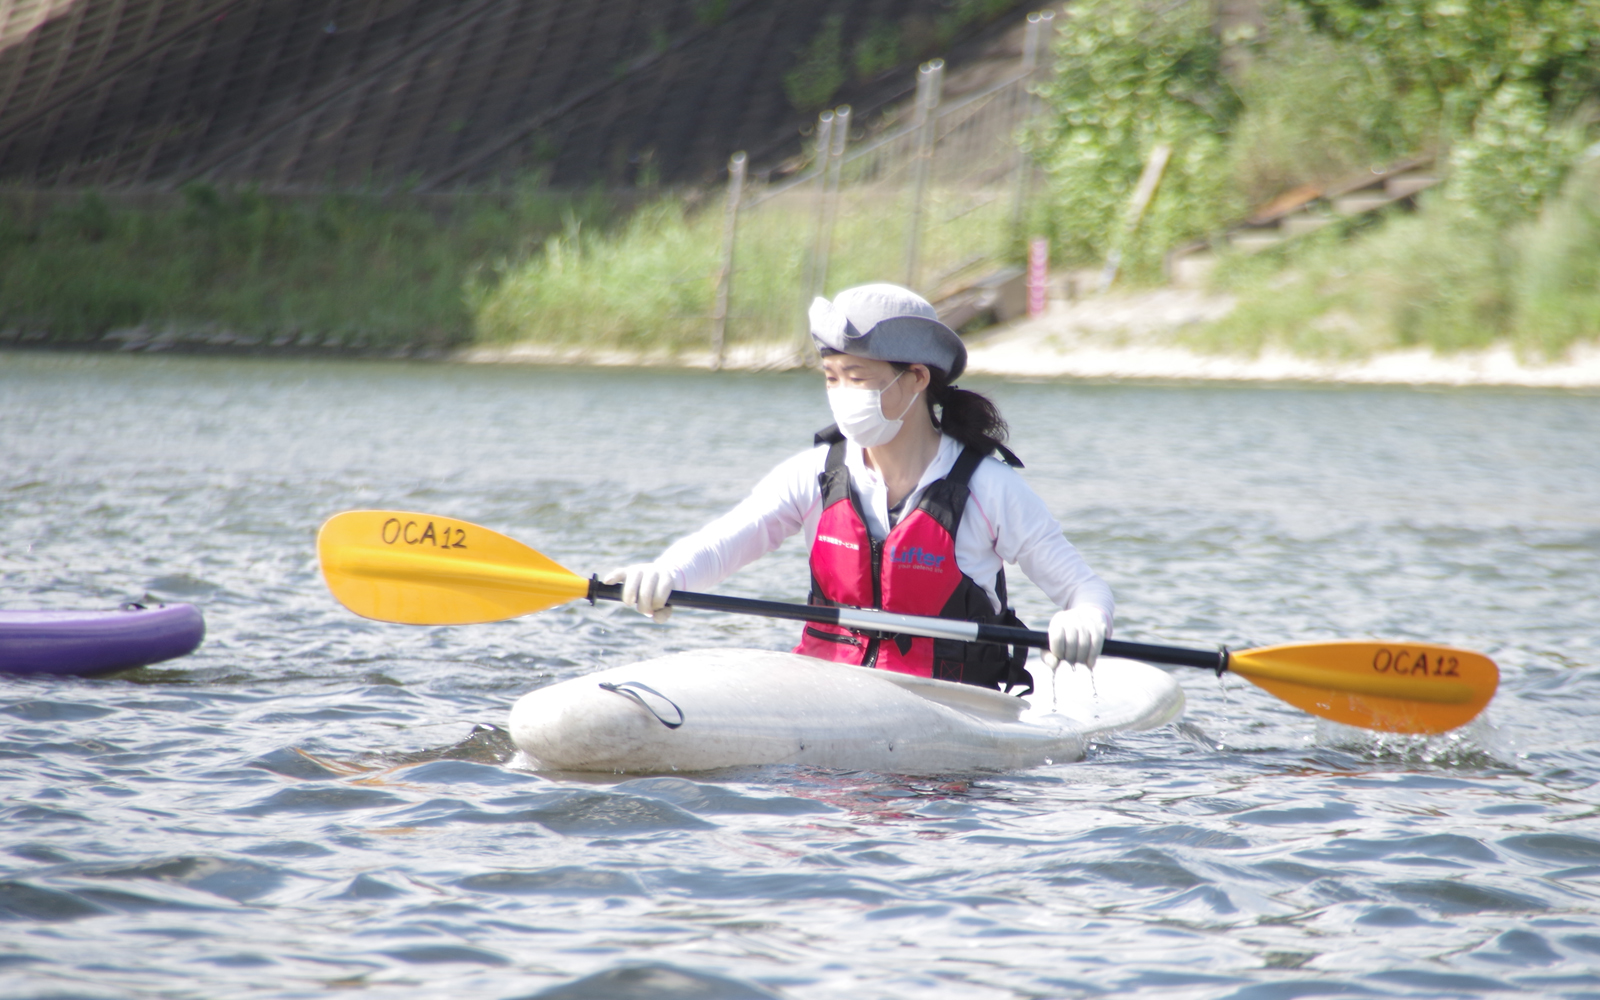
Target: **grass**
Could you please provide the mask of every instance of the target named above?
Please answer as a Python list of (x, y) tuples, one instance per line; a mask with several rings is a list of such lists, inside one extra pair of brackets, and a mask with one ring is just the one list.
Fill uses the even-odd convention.
[(542, 235), (561, 226), (563, 217), (601, 221), (611, 214), (603, 197), (557, 195), (532, 187), (498, 196), (455, 200), (436, 212), (420, 204), (351, 195), (295, 200), (193, 185), (175, 203), (148, 207), (118, 205), (93, 192), (48, 208), (17, 197), (0, 206), (0, 329), (41, 332), (54, 341), (90, 341), (116, 329), (141, 326), (154, 330), (223, 330), (244, 335), (313, 336), (372, 346), (411, 344), (451, 345), (471, 339), (474, 322), (465, 289), (472, 275), (498, 260), (527, 255)]
[[(196, 187), (174, 207), (120, 207), (92, 194), (45, 209), (14, 201), (0, 209), (0, 331), (44, 331), (56, 342), (89, 341), (122, 328), (270, 335), (276, 343), (331, 342), (363, 347), (525, 342), (675, 355), (707, 348), (725, 220), (719, 199), (706, 199), (697, 210), (668, 197), (623, 217), (601, 196), (565, 197), (537, 191), (454, 200), (439, 210), (350, 196), (294, 201)], [(1227, 259), (1216, 282), (1241, 300), (1224, 320), (1181, 334), (1187, 344), (1209, 351), (1251, 354), (1273, 347), (1301, 355), (1347, 358), (1420, 345), (1443, 353), (1508, 342), (1527, 358), (1559, 358), (1574, 344), (1600, 337), (1600, 159), (1582, 163), (1537, 218), (1507, 230), (1438, 197), (1420, 211), (1348, 234), (1328, 229), (1264, 255)], [(803, 346), (809, 269), (818, 215), (814, 188), (803, 185), (741, 214), (727, 343)], [(951, 275), (972, 274), (1018, 256), (1009, 189), (930, 187), (924, 213), (920, 285), (931, 294)], [(867, 281), (904, 281), (909, 194), (862, 179), (840, 195), (824, 294)]]
[(1509, 281), (1513, 303), (1511, 319), (1512, 336), (1522, 350), (1552, 358), (1562, 355), (1573, 343), (1600, 338), (1600, 162), (1590, 159), (1573, 172), (1560, 196), (1540, 214), (1538, 220), (1520, 234), (1517, 266)]
[[(665, 351), (672, 354), (708, 347), (724, 236), (724, 215), (715, 199), (695, 213), (676, 200), (665, 200), (637, 212), (625, 226), (610, 232), (573, 226), (547, 240), (539, 253), (504, 266), (474, 288), (479, 340), (494, 343), (524, 342), (606, 349)], [(805, 185), (740, 215), (726, 336), (728, 344), (805, 342), (806, 277), (819, 213), (812, 189)], [(824, 295), (865, 281), (904, 281), (909, 194), (861, 184), (841, 194), (828, 261)], [(921, 274), (930, 290), (948, 273), (975, 256), (991, 261), (1005, 257), (1011, 239), (1007, 191), (933, 189), (926, 202)]]
[(694, 339), (704, 343), (717, 262), (718, 237), (709, 212), (699, 218), (688, 215), (680, 203), (668, 200), (640, 209), (615, 233), (592, 232), (571, 219), (563, 231), (549, 237), (540, 250), (527, 259), (505, 262), (495, 273), (479, 280), (470, 293), (479, 341), (500, 344), (529, 340), (557, 344), (639, 350), (652, 348), (681, 349)]
[(1228, 136), (1230, 183), (1242, 198), (1256, 205), (1302, 185), (1339, 183), (1372, 167), (1395, 163), (1429, 147), (1436, 140), (1437, 115), (1419, 93), (1402, 92), (1386, 74), (1383, 64), (1358, 47), (1311, 31), (1298, 10), (1288, 7), (1276, 9), (1269, 43), (1258, 46), (1235, 79), (1242, 109)]
[(1241, 303), (1230, 315), (1187, 336), (1191, 345), (1211, 351), (1254, 354), (1270, 346), (1303, 355), (1347, 358), (1418, 346), (1443, 354), (1506, 342), (1528, 360), (1559, 360), (1575, 344), (1600, 338), (1600, 162), (1591, 161), (1576, 169), (1564, 189), (1530, 222), (1504, 229), (1442, 198), (1430, 199), (1419, 214), (1399, 217), (1345, 239), (1327, 230), (1301, 240), (1288, 257), (1233, 258), (1218, 275), (1219, 286), (1238, 295)]
[[(433, 211), (423, 204), (353, 196), (298, 200), (194, 186), (172, 203), (152, 206), (118, 204), (94, 192), (47, 207), (15, 198), (0, 205), (0, 331), (43, 332), (49, 342), (91, 342), (130, 328), (207, 336), (219, 331), (287, 343), (336, 343), (367, 348), (525, 342), (674, 353), (707, 347), (717, 278), (722, 262), (724, 216), (717, 198), (695, 211), (670, 196), (625, 215), (604, 195), (562, 196), (531, 187), (509, 194), (456, 199)], [(728, 329), (729, 343), (802, 343), (805, 285), (817, 219), (814, 187), (804, 185), (742, 214)], [(908, 194), (861, 185), (848, 187), (840, 199), (825, 292), (866, 281), (904, 279)], [(958, 191), (932, 187), (925, 205), (922, 272), (932, 284), (967, 259), (1000, 257), (1009, 238), (1009, 190)]]
[(1497, 235), (1440, 211), (1399, 218), (1347, 241), (1328, 231), (1304, 239), (1286, 267), (1283, 258), (1232, 259), (1218, 283), (1241, 298), (1233, 313), (1189, 336), (1192, 345), (1212, 351), (1254, 354), (1269, 346), (1306, 356), (1352, 358), (1386, 350), (1425, 345), (1444, 351), (1485, 346), (1504, 330), (1507, 298)]

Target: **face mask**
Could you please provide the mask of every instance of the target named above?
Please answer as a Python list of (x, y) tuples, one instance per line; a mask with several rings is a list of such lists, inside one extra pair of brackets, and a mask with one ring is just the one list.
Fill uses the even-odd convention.
[(916, 394), (898, 418), (890, 419), (883, 414), (881, 403), (882, 393), (901, 376), (902, 372), (883, 389), (836, 387), (827, 390), (829, 404), (838, 427), (846, 438), (864, 448), (874, 447), (891, 441), (898, 433), (903, 425), (903, 419), (921, 394)]

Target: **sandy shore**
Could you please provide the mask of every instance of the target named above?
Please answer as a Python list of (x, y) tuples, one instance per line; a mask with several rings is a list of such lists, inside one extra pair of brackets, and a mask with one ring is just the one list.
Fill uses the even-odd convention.
[[(669, 352), (665, 351), (647, 352), (595, 349), (573, 346), (522, 343), (504, 346), (476, 346), (459, 350), (452, 355), (452, 360), (467, 363), (512, 363), (550, 365), (581, 365), (601, 367), (665, 367), (710, 369), (714, 364), (710, 351)], [(732, 346), (724, 356), (721, 367), (729, 370), (752, 371), (788, 370), (807, 366), (808, 358), (792, 344), (745, 344)]]
[(1439, 356), (1426, 348), (1387, 352), (1356, 360), (1323, 360), (1269, 350), (1256, 357), (1199, 353), (1171, 343), (1182, 327), (1217, 320), (1234, 305), (1229, 297), (1182, 290), (1162, 290), (1134, 295), (1094, 297), (1076, 302), (1053, 302), (1045, 315), (994, 330), (970, 346), (969, 370), (989, 374), (1030, 377), (1157, 380), (1294, 381), (1370, 384), (1600, 388), (1600, 344), (1579, 345), (1560, 363), (1527, 363), (1506, 346)]
[[(1073, 302), (1052, 301), (1046, 315), (989, 330), (970, 341), (969, 372), (1016, 377), (1133, 380), (1300, 382), (1456, 386), (1510, 386), (1582, 389), (1600, 388), (1600, 342), (1576, 347), (1565, 360), (1551, 364), (1526, 363), (1507, 346), (1440, 356), (1424, 348), (1379, 354), (1365, 359), (1345, 361), (1308, 358), (1272, 350), (1255, 357), (1203, 354), (1172, 344), (1181, 328), (1218, 319), (1233, 307), (1231, 298), (1186, 290), (1167, 289), (1134, 294), (1097, 296)], [(708, 351), (679, 353), (614, 351), (520, 343), (504, 347), (473, 347), (456, 353), (453, 359), (468, 363), (508, 363), (710, 368), (713, 360)], [(730, 370), (781, 370), (803, 366), (808, 360), (791, 345), (738, 345), (730, 349), (721, 366)]]

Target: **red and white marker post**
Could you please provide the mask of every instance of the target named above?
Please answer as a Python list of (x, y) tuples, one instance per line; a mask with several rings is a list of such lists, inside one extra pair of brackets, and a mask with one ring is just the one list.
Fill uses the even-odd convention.
[(1036, 238), (1030, 241), (1027, 278), (1028, 312), (1031, 319), (1045, 313), (1047, 300), (1049, 240), (1044, 238)]

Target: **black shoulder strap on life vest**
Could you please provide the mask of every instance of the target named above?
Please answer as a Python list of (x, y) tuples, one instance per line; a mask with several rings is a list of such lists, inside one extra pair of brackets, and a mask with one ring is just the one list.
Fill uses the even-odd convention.
[(845, 464), (846, 440), (835, 424), (814, 435), (814, 445), (828, 444), (829, 448), (823, 471), (817, 476), (822, 497), (823, 510), (843, 498), (850, 497), (859, 511), (860, 505), (853, 493), (851, 480)]
[(972, 475), (985, 456), (977, 449), (969, 446), (965, 448), (952, 467), (951, 471), (944, 478), (964, 489), (968, 488)]
[[(948, 473), (925, 490), (917, 507), (930, 515), (955, 539), (967, 501), (971, 476), (986, 455), (983, 451), (967, 446)], [(859, 498), (855, 494), (845, 462), (846, 440), (835, 424), (817, 432), (813, 439), (815, 445), (828, 445), (829, 449), (824, 468), (818, 479), (824, 509), (841, 499), (849, 497), (860, 512)]]
[(918, 504), (918, 508), (933, 518), (954, 539), (958, 532), (970, 492), (969, 485), (972, 474), (984, 458), (984, 454), (968, 446), (958, 458), (947, 475), (928, 486)]

